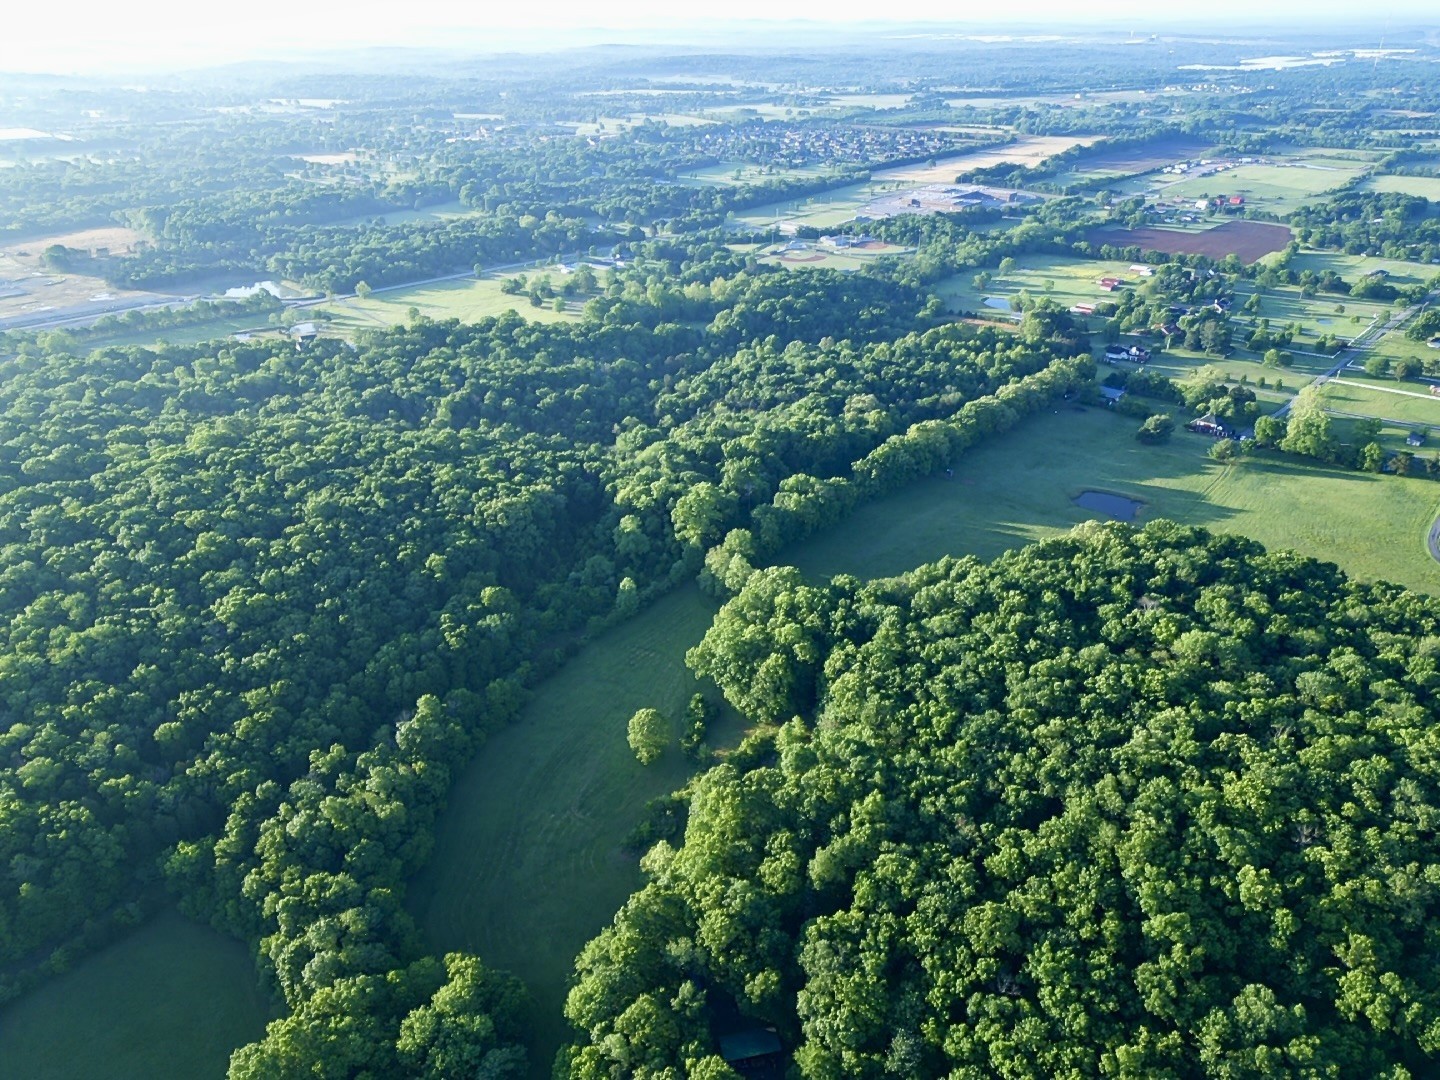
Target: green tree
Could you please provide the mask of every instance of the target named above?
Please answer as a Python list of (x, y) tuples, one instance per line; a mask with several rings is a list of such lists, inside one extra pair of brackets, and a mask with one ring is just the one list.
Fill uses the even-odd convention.
[(648, 765), (659, 759), (671, 738), (669, 723), (659, 711), (653, 708), (642, 708), (633, 714), (627, 725), (627, 741), (637, 760), (643, 765)]

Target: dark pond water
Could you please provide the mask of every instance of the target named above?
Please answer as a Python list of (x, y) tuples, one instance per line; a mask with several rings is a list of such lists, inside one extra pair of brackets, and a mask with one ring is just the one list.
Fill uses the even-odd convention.
[(1117, 520), (1129, 522), (1135, 519), (1143, 504), (1139, 501), (1105, 492), (1085, 490), (1071, 500), (1083, 509), (1096, 511)]

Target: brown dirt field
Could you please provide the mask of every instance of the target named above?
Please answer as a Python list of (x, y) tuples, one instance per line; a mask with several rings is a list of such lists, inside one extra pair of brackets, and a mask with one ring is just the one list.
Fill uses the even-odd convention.
[(1282, 225), (1242, 220), (1227, 222), (1202, 232), (1186, 232), (1155, 227), (1125, 230), (1103, 229), (1092, 230), (1087, 237), (1090, 243), (1118, 246), (1138, 246), (1143, 249), (1176, 254), (1198, 254), (1217, 259), (1233, 253), (1245, 263), (1251, 263), (1265, 255), (1283, 249), (1292, 237), (1290, 229)]
[(776, 257), (782, 261), (786, 262), (799, 263), (817, 262), (825, 260), (825, 256), (820, 254), (802, 255), (781, 254)]
[(1, 249), (5, 254), (15, 256), (23, 263), (28, 255), (38, 261), (39, 254), (47, 247), (56, 243), (84, 251), (101, 247), (109, 248), (112, 252), (130, 249), (136, 243), (146, 239), (143, 235), (132, 229), (120, 226), (106, 226), (17, 241)]
[(1044, 136), (1022, 135), (1013, 144), (962, 153), (937, 160), (936, 165), (930, 166), (920, 163), (877, 170), (872, 174), (875, 181), (902, 181), (913, 184), (953, 183), (956, 175), (975, 169), (1008, 163), (1031, 166), (1077, 145), (1089, 145), (1101, 141), (1105, 136)]

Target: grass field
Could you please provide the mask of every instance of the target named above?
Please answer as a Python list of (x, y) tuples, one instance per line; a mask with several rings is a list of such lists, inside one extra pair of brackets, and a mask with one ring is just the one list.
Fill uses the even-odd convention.
[(1424, 479), (1405, 479), (1314, 467), (1276, 456), (1222, 467), (1207, 458), (1211, 440), (1179, 431), (1168, 444), (1145, 448), (1132, 437), (1137, 422), (1097, 409), (1040, 416), (958, 460), (953, 480), (927, 480), (860, 509), (841, 528), (782, 553), (780, 558), (817, 577), (849, 572), (863, 577), (896, 574), (946, 555), (976, 554), (984, 559), (1062, 531), (1095, 515), (1070, 502), (1081, 490), (1095, 488), (1142, 500), (1141, 522), (1161, 517), (1252, 537), (1272, 548), (1288, 548), (1337, 564), (1358, 578), (1391, 580), (1440, 596), (1440, 566), (1427, 554), (1424, 537), (1440, 506), (1440, 484)]
[[(1253, 318), (1268, 318), (1273, 329), (1296, 323), (1313, 346), (1313, 339), (1330, 333), (1344, 339), (1354, 338), (1377, 318), (1384, 319), (1395, 312), (1390, 304), (1356, 299), (1334, 293), (1319, 293), (1311, 298), (1302, 297), (1298, 287), (1287, 286), (1265, 290), (1260, 298), (1260, 308)], [(1247, 320), (1253, 316), (1241, 310), (1255, 290), (1251, 282), (1237, 281), (1235, 285), (1235, 306), (1238, 318)], [(1306, 348), (1298, 340), (1295, 348)]]
[(1371, 177), (1365, 184), (1365, 190), (1380, 192), (1396, 192), (1428, 199), (1434, 201), (1440, 201), (1440, 178), (1408, 176), (1384, 175)]
[(265, 316), (251, 313), (248, 318), (222, 319), (181, 327), (121, 332), (86, 339), (76, 346), (82, 351), (114, 346), (150, 346), (163, 341), (172, 344), (189, 344), (226, 338), (238, 331), (264, 328), (267, 335), (277, 336), (282, 332), (277, 328), (269, 328), (265, 321)]
[(1312, 155), (1283, 163), (1238, 165), (1222, 171), (1175, 180), (1169, 177), (1144, 176), (1117, 186), (1116, 190), (1125, 194), (1148, 194), (1167, 199), (1195, 200), (1204, 197), (1243, 195), (1250, 207), (1281, 212), (1291, 210), (1337, 188), (1368, 170), (1371, 166), (1364, 161), (1318, 155)]
[(1402, 424), (1440, 429), (1440, 397), (1429, 396), (1423, 389), (1417, 391), (1414, 384), (1392, 383), (1393, 389), (1406, 392), (1398, 393), (1382, 388), (1383, 383), (1366, 383), (1353, 378), (1347, 373), (1341, 382), (1330, 380), (1319, 390), (1327, 408), (1388, 419)]
[(271, 1008), (258, 986), (255, 967), (245, 946), (171, 912), (162, 914), (116, 944), (80, 962), (77, 967), (0, 1010), (0, 1080), (74, 1080), (81, 1077), (114, 1080), (153, 1080), (160, 1077), (217, 1078), (224, 1075), (230, 1051), (261, 1036)]
[[(524, 978), (535, 998), (531, 1074), (548, 1077), (551, 1057), (568, 1035), (561, 1013), (568, 977), (581, 946), (603, 927), (641, 880), (635, 857), (620, 848), (647, 800), (683, 786), (692, 768), (674, 745), (650, 768), (638, 766), (626, 743), (626, 721), (638, 707), (657, 707), (676, 724), (697, 685), (683, 665), (683, 653), (701, 638), (718, 607), (692, 584), (596, 640), (539, 687), (518, 721), (492, 738), (457, 782), (439, 829), (433, 862), (410, 889), (411, 904), (436, 950), (468, 949)], [(712, 733), (711, 745), (721, 745), (739, 732), (733, 727)]]
[[(968, 271), (939, 282), (933, 289), (952, 310), (983, 312), (990, 311), (1008, 311), (1008, 300), (1025, 289), (1035, 298), (1046, 297), (1067, 308), (1077, 303), (1094, 303), (1118, 299), (1119, 294), (1106, 292), (1097, 283), (1101, 277), (1115, 277), (1134, 285), (1144, 280), (1129, 270), (1130, 262), (1090, 260), (1049, 255), (1019, 256), (1017, 268), (1006, 276), (992, 270), (992, 282), (982, 291), (974, 287), (975, 271)], [(1005, 301), (1005, 305), (985, 304), (987, 299)]]
[[(499, 315), (507, 311), (516, 311), (527, 319), (538, 321), (579, 321), (585, 298), (571, 299), (564, 314), (555, 312), (548, 303), (533, 308), (526, 295), (509, 295), (501, 291), (503, 280), (499, 276), (477, 279), (468, 277), (413, 288), (377, 293), (363, 300), (356, 298), (336, 301), (317, 308), (333, 315), (331, 326), (342, 332), (358, 329), (390, 326), (406, 322), (410, 307), (415, 307), (424, 315), (436, 320), (455, 318), (468, 322)], [(552, 279), (558, 284), (560, 275), (552, 275)], [(540, 271), (525, 271), (531, 276)]]
[(832, 227), (853, 220), (858, 210), (883, 192), (897, 187), (894, 183), (886, 184), (871, 182), (848, 185), (808, 197), (761, 205), (734, 214), (735, 221), (757, 229), (788, 223), (808, 225), (823, 229)]
[(819, 166), (789, 167), (764, 166), (731, 161), (688, 171), (679, 177), (682, 182), (726, 186), (758, 183), (783, 179), (797, 179), (830, 175), (834, 170)]

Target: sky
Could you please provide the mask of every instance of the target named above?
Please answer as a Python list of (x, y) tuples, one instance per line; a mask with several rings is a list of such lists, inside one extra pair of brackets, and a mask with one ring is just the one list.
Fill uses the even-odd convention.
[[(493, 45), (543, 44), (546, 31), (587, 27), (612, 27), (619, 37), (638, 28), (680, 28), (677, 13), (696, 10), (673, 0), (546, 0), (542, 3), (516, 3), (511, 0), (421, 0), (407, 5), (386, 0), (115, 0), (13, 0), (0, 18), (0, 71), (106, 72), (147, 67), (198, 67), (253, 56), (371, 45)], [(1194, 17), (1201, 9), (1211, 29), (1223, 29), (1231, 19), (1254, 17), (1259, 9), (1273, 22), (1295, 14), (1308, 29), (1327, 17), (1354, 20), (1361, 11), (1376, 20), (1422, 21), (1440, 30), (1437, 0), (1391, 0), (1363, 7), (1350, 0), (1207, 0), (1203, 6), (1160, 5), (1151, 0), (1108, 0), (1101, 9), (1111, 21), (1134, 20), (1136, 30), (1163, 29), (1166, 12)], [(864, 0), (721, 0), (727, 19), (807, 19), (843, 23), (867, 22), (895, 9)], [(995, 24), (969, 12), (994, 12), (995, 6), (961, 0), (907, 0), (902, 9), (906, 20), (951, 22), (959, 29), (982, 32)], [(1087, 11), (1070, 0), (1029, 0), (1023, 5), (1000, 5), (1006, 20), (1041, 27), (1059, 18), (1071, 23)]]

